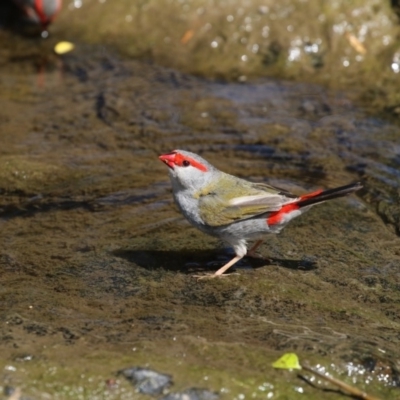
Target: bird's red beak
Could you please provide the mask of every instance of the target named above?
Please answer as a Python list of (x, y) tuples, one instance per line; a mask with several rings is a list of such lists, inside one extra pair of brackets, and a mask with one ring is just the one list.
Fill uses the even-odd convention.
[(159, 156), (159, 159), (166, 164), (169, 168), (174, 169), (176, 153), (172, 152), (173, 153), (164, 154)]

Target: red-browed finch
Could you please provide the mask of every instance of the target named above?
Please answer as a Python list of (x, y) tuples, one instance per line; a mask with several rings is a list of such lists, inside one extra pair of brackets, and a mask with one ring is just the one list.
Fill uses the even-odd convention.
[[(236, 256), (212, 275), (215, 277), (223, 274), (233, 265), (246, 255), (252, 255), (256, 249), (262, 242), (262, 237), (268, 233), (278, 233), (294, 218), (299, 216), (313, 205), (332, 199), (344, 196), (363, 188), (359, 182), (328, 190), (320, 190), (304, 195), (298, 196), (266, 184), (251, 182), (220, 171), (197, 154), (182, 150), (175, 150), (170, 153), (162, 155), (158, 158), (169, 167), (169, 171), (174, 199), (180, 210), (190, 223), (202, 231), (206, 233), (219, 238), (230, 244), (234, 249)], [(247, 240), (257, 240), (248, 252), (247, 247)]]

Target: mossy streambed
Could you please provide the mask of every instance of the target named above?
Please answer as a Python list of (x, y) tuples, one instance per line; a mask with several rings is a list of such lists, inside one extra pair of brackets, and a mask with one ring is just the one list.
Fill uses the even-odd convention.
[[(223, 399), (341, 398), (341, 394), (315, 379), (311, 385), (290, 372), (273, 370), (271, 363), (285, 351), (294, 351), (309, 364), (332, 374), (376, 396), (387, 399), (399, 396), (399, 314), (400, 286), (398, 126), (366, 113), (352, 102), (352, 95), (311, 84), (261, 79), (245, 83), (224, 83), (197, 78), (174, 70), (117, 56), (111, 49), (82, 43), (74, 53), (58, 59), (24, 39), (6, 36), (9, 46), (2, 49), (1, 69), (0, 230), (1, 387), (20, 388), (26, 398), (147, 399), (115, 372), (126, 367), (141, 365), (173, 376), (172, 392), (197, 386), (218, 392)], [(271, 237), (260, 250), (269, 262), (245, 260), (235, 269), (239, 276), (198, 282), (192, 274), (215, 269), (231, 256), (230, 250), (186, 224), (173, 205), (167, 173), (156, 155), (181, 147), (199, 153), (225, 171), (250, 179), (271, 183), (297, 193), (362, 179), (366, 187), (355, 196), (320, 205), (290, 225), (279, 237)]]

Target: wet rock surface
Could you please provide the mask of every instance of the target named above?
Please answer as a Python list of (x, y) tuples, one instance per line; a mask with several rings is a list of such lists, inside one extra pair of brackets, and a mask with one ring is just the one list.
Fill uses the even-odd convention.
[[(0, 264), (1, 268), (0, 319), (1, 384), (20, 388), (31, 398), (43, 398), (45, 392), (56, 398), (132, 398), (132, 386), (121, 383), (114, 389), (104, 384), (105, 378), (125, 365), (139, 365), (172, 374), (175, 382), (174, 392), (183, 394), (188, 386), (205, 387), (227, 399), (276, 397), (321, 398), (321, 392), (287, 374), (271, 370), (271, 362), (284, 351), (294, 351), (310, 363), (384, 398), (396, 398), (399, 388), (399, 341), (400, 259), (398, 229), (398, 127), (359, 110), (343, 93), (331, 92), (314, 85), (262, 80), (244, 84), (225, 84), (196, 78), (146, 63), (120, 59), (106, 48), (88, 47), (62, 59), (49, 59), (36, 71), (37, 54), (29, 47), (33, 57), (12, 63), (3, 49), (0, 83), (2, 134), (0, 153)], [(363, 179), (366, 187), (356, 196), (322, 204), (291, 224), (280, 236), (270, 237), (260, 251), (268, 261), (246, 259), (234, 269), (240, 274), (210, 281), (198, 281), (191, 276), (200, 271), (214, 271), (232, 255), (230, 250), (186, 224), (173, 205), (167, 173), (156, 155), (178, 147), (198, 152), (221, 169), (251, 180), (267, 182), (297, 193)], [(329, 399), (337, 394), (322, 393)]]

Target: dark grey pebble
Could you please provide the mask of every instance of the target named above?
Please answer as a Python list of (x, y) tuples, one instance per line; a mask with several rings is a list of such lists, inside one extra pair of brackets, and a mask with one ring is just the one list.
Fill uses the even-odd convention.
[(121, 370), (117, 372), (118, 375), (122, 375), (133, 384), (138, 391), (145, 394), (154, 395), (160, 394), (173, 383), (171, 375), (163, 374), (159, 373), (150, 369), (138, 367), (132, 367)]

